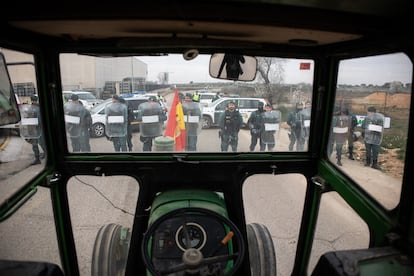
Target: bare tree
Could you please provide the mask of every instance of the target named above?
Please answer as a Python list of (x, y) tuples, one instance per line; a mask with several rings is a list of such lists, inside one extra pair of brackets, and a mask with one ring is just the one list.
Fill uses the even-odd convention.
[(262, 95), (267, 98), (271, 103), (279, 101), (281, 94), (278, 90), (280, 86), (284, 79), (285, 68), (286, 60), (278, 58), (258, 58), (258, 66), (257, 70), (258, 72), (257, 79), (260, 84), (256, 89), (257, 93)]
[(390, 83), (389, 93), (392, 94), (396, 94), (394, 93), (400, 92), (404, 89), (402, 89), (403, 87), (403, 83), (399, 81), (394, 81)]

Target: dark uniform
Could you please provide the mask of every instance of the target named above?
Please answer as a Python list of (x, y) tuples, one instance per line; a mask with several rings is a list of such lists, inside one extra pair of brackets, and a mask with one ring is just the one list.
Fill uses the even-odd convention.
[(238, 140), (238, 133), (241, 127), (243, 120), (238, 110), (235, 109), (235, 102), (230, 102), (227, 109), (223, 113), (220, 118), (219, 121), (220, 132), (219, 135), (221, 138), (221, 151), (226, 152), (230, 144), (233, 152), (237, 152)]
[(120, 102), (126, 105), (127, 107), (127, 131), (126, 140), (129, 152), (130, 150), (131, 152), (133, 148), (132, 139), (132, 134), (131, 123), (134, 119), (134, 115), (133, 110), (131, 107), (130, 108), (124, 98), (120, 98)]
[(290, 142), (289, 147), (289, 151), (293, 151), (293, 148), (296, 142), (296, 150), (299, 151), (303, 151), (304, 147), (306, 131), (304, 126), (303, 113), (302, 114), (303, 104), (301, 103), (297, 103), (296, 106), (296, 110), (289, 113), (288, 120), (287, 122), (290, 127), (290, 132), (289, 136)]
[(307, 101), (303, 110), (301, 111), (302, 115), (303, 124), (304, 136), (304, 144), (307, 144), (308, 140), (309, 140), (310, 132), (311, 112), (311, 103), (308, 101)]
[(349, 129), (350, 127), (348, 134), (348, 157), (350, 160), (354, 160), (353, 153), (353, 146), (355, 138), (354, 134), (355, 130), (355, 128), (357, 125), (358, 124), (356, 116), (350, 113), (348, 108), (345, 108), (344, 113), (346, 115), (349, 117)]
[(90, 113), (86, 108), (85, 110), (85, 114), (83, 120), (81, 120), (81, 142), (80, 140), (81, 147), (81, 151), (84, 152), (89, 152), (91, 151), (90, 142), (90, 130), (92, 126), (92, 118)]
[(275, 135), (276, 133), (279, 129), (279, 124), (281, 119), (281, 115), (280, 111), (276, 110), (275, 111), (271, 110), (271, 105), (269, 104), (267, 105), (266, 106), (266, 111), (263, 115), (263, 130), (261, 133), (261, 142), (262, 142), (264, 146), (262, 150), (266, 150), (266, 145), (271, 152), (274, 148), (276, 143), (275, 140)]
[(121, 103), (117, 94), (112, 97), (112, 103), (105, 107), (106, 121), (106, 129), (105, 127), (106, 136), (113, 142), (114, 150), (118, 152), (121, 151), (127, 151), (127, 144), (126, 142), (128, 113), (126, 105)]
[(162, 129), (163, 123), (167, 118), (159, 103), (157, 101), (156, 97), (151, 96), (148, 101), (143, 103), (138, 106), (138, 114), (137, 118), (140, 123), (140, 140), (143, 144), (143, 151), (152, 151), (152, 146), (154, 138), (162, 135)]
[(370, 166), (372, 161), (372, 168), (381, 170), (381, 168), (378, 163), (378, 158), (380, 147), (382, 141), (383, 135), (384, 115), (377, 113), (375, 107), (372, 106), (368, 108), (368, 114), (365, 118), (362, 124), (362, 128), (364, 129), (364, 138), (366, 153), (366, 161), (365, 166)]
[(341, 158), (342, 154), (343, 144), (347, 141), (349, 130), (350, 132), (349, 123), (349, 116), (348, 116), (342, 112), (333, 117), (333, 131), (332, 129), (334, 143), (336, 144), (336, 151), (337, 165), (342, 166)]
[(79, 101), (78, 95), (73, 94), (71, 97), (71, 101), (67, 102), (64, 106), (66, 129), (68, 135), (71, 141), (73, 152), (79, 152), (81, 151), (86, 152), (90, 152), (89, 135), (89, 128), (91, 127), (92, 121), (90, 113), (85, 108)]
[(263, 102), (259, 102), (258, 105), (258, 109), (252, 112), (249, 118), (247, 123), (248, 123), (250, 129), (251, 139), (250, 148), (249, 146), (250, 151), (254, 151), (256, 145), (258, 140), (260, 141), (259, 144), (260, 151), (264, 151), (265, 146), (262, 140), (262, 133), (264, 129), (263, 114), (265, 113), (264, 106)]

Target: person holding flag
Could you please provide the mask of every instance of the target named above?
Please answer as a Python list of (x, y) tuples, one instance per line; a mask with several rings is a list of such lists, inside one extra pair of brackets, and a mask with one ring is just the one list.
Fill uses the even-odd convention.
[(180, 99), (178, 90), (175, 90), (173, 102), (171, 106), (170, 112), (168, 118), (167, 125), (164, 136), (167, 136), (173, 138), (175, 143), (175, 151), (183, 151), (186, 146), (186, 132), (184, 119), (184, 115), (182, 105)]

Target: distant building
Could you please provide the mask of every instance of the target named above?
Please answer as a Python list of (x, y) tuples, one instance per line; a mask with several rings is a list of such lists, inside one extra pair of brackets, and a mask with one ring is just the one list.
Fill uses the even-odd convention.
[[(137, 83), (131, 82), (131, 76), (135, 77), (132, 80), (142, 84), (145, 82), (147, 75), (147, 64), (134, 57), (101, 58), (74, 54), (66, 54), (61, 56), (62, 84), (63, 90), (67, 90), (82, 89), (95, 91), (97, 94), (102, 92), (110, 86), (111, 90), (115, 89), (116, 93), (122, 93), (131, 92), (131, 86), (134, 85), (134, 91), (137, 87)], [(77, 70), (76, 63), (81, 64), (88, 67), (81, 70)], [(129, 81), (126, 85), (125, 78)], [(123, 91), (119, 91), (120, 87)]]
[[(147, 77), (147, 64), (135, 57), (102, 58), (90, 56), (74, 54), (65, 54), (60, 56), (62, 84), (62, 90), (87, 90), (95, 93), (100, 99), (106, 88), (111, 88), (110, 93), (130, 93), (131, 91), (142, 90)], [(10, 73), (16, 93), (19, 97), (29, 97), (37, 92), (35, 68), (33, 65), (16, 65), (9, 68)], [(7, 63), (14, 62), (35, 62), (32, 55), (5, 49), (0, 49), (5, 54)]]

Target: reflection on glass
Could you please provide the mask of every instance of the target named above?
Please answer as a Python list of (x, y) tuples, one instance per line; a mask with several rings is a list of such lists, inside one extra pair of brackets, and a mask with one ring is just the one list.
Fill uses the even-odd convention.
[(373, 196), (386, 208), (391, 209), (398, 204), (400, 195), (405, 155), (411, 97), (412, 63), (404, 53), (392, 54), (340, 61), (334, 111), (332, 117), (330, 140), (328, 151), (329, 158), (333, 162)]
[[(294, 151), (306, 151), (310, 124), (310, 109), (304, 109), (302, 113), (296, 115), (295, 127), (288, 123), (289, 112), (297, 112), (296, 104), (308, 102), (308, 108), (312, 100), (313, 62), (309, 60), (257, 57), (257, 62), (244, 62), (242, 71), (253, 70), (257, 77), (251, 82), (218, 79), (210, 77), (209, 68), (210, 55), (199, 55), (191, 61), (186, 60), (180, 55), (147, 56), (104, 58), (62, 53), (60, 57), (64, 101), (72, 101), (67, 95), (71, 91), (88, 91), (101, 101), (93, 106), (84, 106), (91, 114), (92, 123), (88, 126), (90, 138), (90, 152), (109, 152), (128, 151), (136, 153), (162, 152), (222, 152), (226, 146), (228, 151), (247, 152), (263, 152), (267, 151), (288, 152), (294, 137)], [(123, 136), (115, 139), (127, 142), (127, 146), (115, 147), (113, 138), (109, 133), (108, 114), (104, 111), (114, 95), (124, 100), (129, 115), (123, 119), (128, 129)], [(78, 121), (80, 129), (82, 122), (81, 115), (65, 111), (65, 115), (69, 152), (82, 152), (81, 145), (73, 147), (74, 132)], [(158, 104), (157, 111), (161, 108), (162, 112), (152, 112), (143, 106), (148, 103), (153, 96), (153, 102)], [(232, 119), (225, 115), (232, 102), (237, 116)], [(184, 100), (186, 95), (194, 105), (189, 113)], [(271, 116), (264, 111), (267, 103), (272, 111)], [(114, 114), (111, 119), (122, 118), (123, 114)], [(162, 130), (155, 132), (150, 130), (156, 126)], [(245, 68), (253, 63), (254, 68)], [(200, 114), (196, 114), (196, 109), (200, 109)], [(148, 131), (157, 135), (149, 135)]]

